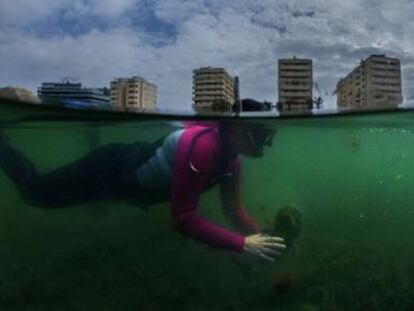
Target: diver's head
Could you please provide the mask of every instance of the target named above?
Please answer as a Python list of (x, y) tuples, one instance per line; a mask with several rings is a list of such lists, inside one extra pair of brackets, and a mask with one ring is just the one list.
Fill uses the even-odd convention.
[(237, 152), (250, 157), (261, 157), (263, 154), (265, 146), (269, 147), (272, 145), (272, 141), (276, 130), (268, 127), (263, 124), (248, 124), (241, 122), (235, 122), (227, 126), (228, 136), (229, 142), (232, 148)]

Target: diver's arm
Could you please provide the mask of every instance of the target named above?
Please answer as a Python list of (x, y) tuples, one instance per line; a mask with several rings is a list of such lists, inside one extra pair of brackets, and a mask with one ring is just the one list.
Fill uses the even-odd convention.
[(244, 246), (244, 237), (240, 235), (206, 220), (198, 212), (198, 208), (199, 198), (206, 181), (204, 176), (199, 176), (194, 172), (188, 172), (174, 179), (172, 194), (172, 200), (171, 204), (173, 222), (176, 230), (184, 234), (192, 237), (210, 245), (240, 252)]
[(240, 196), (240, 185), (241, 163), (238, 158), (230, 165), (229, 170), (232, 175), (222, 181), (220, 186), (221, 190), (221, 197), (223, 208), (226, 214), (233, 223), (239, 230), (247, 235), (245, 238), (244, 252), (266, 261), (274, 261), (275, 258), (281, 254), (286, 247), (283, 238), (261, 234), (261, 229), (246, 211), (243, 206)]
[(239, 158), (238, 158), (232, 162), (229, 168), (231, 175), (223, 180), (220, 185), (221, 198), (223, 209), (226, 215), (232, 222), (237, 229), (244, 233), (248, 234), (257, 233), (261, 232), (261, 229), (251, 216), (247, 212), (244, 207), (242, 201), (240, 197), (240, 183), (241, 167), (241, 163)]
[(193, 149), (191, 157), (193, 170), (188, 161), (188, 156), (185, 144), (179, 144), (176, 156), (171, 192), (171, 209), (173, 222), (177, 231), (210, 245), (239, 252), (243, 251), (245, 243), (245, 237), (213, 223), (202, 217), (198, 212), (199, 199), (204, 189), (208, 176), (197, 172), (197, 168), (204, 172), (213, 171), (217, 162), (217, 152), (213, 137), (207, 137), (211, 134), (207, 134), (198, 140)]

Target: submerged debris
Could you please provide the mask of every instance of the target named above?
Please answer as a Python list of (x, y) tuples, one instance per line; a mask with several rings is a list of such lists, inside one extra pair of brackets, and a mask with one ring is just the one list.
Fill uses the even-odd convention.
[(353, 153), (359, 150), (361, 146), (361, 141), (359, 137), (357, 136), (355, 136), (348, 140), (346, 143), (347, 148)]

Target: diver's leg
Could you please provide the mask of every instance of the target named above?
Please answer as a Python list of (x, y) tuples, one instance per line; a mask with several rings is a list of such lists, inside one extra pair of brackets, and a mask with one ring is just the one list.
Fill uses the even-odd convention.
[(42, 195), (46, 200), (42, 200), (49, 206), (63, 207), (70, 205), (83, 203), (88, 201), (104, 199), (118, 199), (119, 188), (123, 185), (122, 178), (125, 155), (129, 152), (130, 144), (113, 143), (99, 148), (86, 155), (80, 159), (74, 162), (41, 176), (40, 185)]
[(36, 190), (37, 182), (39, 178), (39, 174), (36, 168), (30, 160), (22, 153), (16, 149), (5, 140), (7, 140), (0, 131), (0, 165), (3, 169), (6, 174), (13, 182), (25, 199), (35, 195)]
[(0, 165), (19, 190), (25, 200), (31, 204), (46, 207), (62, 207), (102, 198), (111, 197), (111, 194), (117, 191), (122, 163), (123, 154), (128, 151), (128, 145), (124, 144), (113, 144), (101, 147), (80, 159), (72, 163), (46, 174), (41, 175), (30, 160), (26, 156), (0, 137)]

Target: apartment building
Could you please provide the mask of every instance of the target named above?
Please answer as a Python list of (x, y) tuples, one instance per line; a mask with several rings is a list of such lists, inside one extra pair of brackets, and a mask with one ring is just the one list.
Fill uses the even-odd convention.
[(231, 105), (233, 105), (235, 101), (235, 79), (223, 68), (205, 67), (193, 70), (193, 106), (195, 110), (200, 110), (207, 108), (211, 108), (213, 102), (219, 100), (227, 101)]
[(110, 100), (112, 105), (117, 108), (124, 109), (140, 109), (151, 110), (155, 109), (156, 104), (157, 92), (157, 86), (154, 84), (149, 82), (143, 78), (138, 76), (134, 76), (130, 78), (119, 78), (110, 82)]
[(344, 78), (340, 79), (336, 88), (338, 108), (351, 108), (356, 109), (360, 108), (391, 107), (398, 105), (402, 102), (401, 67), (399, 59), (387, 57), (384, 55), (371, 55), (366, 59), (361, 61), (360, 65), (356, 68)]
[(294, 57), (287, 59), (279, 59), (278, 62), (278, 108), (283, 111), (290, 110), (308, 110), (312, 108), (313, 90), (313, 64), (311, 59), (303, 59)]
[(83, 87), (81, 83), (72, 83), (68, 81), (63, 83), (55, 82), (43, 82), (37, 90), (38, 96), (42, 101), (44, 103), (71, 106), (71, 105), (80, 107), (81, 106), (90, 107), (94, 106), (104, 108), (104, 106), (109, 106), (109, 98), (106, 88), (89, 88)]

